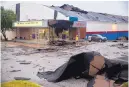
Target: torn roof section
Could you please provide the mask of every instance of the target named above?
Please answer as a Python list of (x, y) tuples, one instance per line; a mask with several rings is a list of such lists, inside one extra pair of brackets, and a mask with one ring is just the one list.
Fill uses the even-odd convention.
[(99, 13), (95, 12), (85, 11), (71, 5), (65, 4), (61, 6), (45, 6), (47, 7), (57, 11), (61, 13), (67, 17), (78, 17), (79, 21), (95, 21), (108, 22), (123, 23), (128, 23), (128, 16), (124, 16), (114, 15), (103, 13)]

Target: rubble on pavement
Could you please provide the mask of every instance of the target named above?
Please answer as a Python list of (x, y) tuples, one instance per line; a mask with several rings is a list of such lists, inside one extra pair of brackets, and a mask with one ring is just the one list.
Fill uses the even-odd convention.
[[(102, 43), (90, 42), (92, 43), (85, 42), (81, 42), (85, 45), (81, 45), (80, 43), (80, 47), (76, 47), (75, 45), (71, 44), (72, 45), (55, 46), (49, 45), (51, 46), (42, 48), (44, 47), (39, 48), (41, 49), (40, 51), (36, 48), (32, 48), (24, 46), (16, 46), (18, 45), (11, 47), (2, 47), (1, 52), (2, 75), (2, 82), (13, 80), (14, 80), (14, 77), (22, 77), (29, 78), (31, 77), (30, 81), (33, 81), (39, 84), (44, 85), (44, 87), (86, 87), (88, 81), (84, 80), (86, 79), (81, 79), (77, 80), (73, 79), (73, 78), (66, 81), (61, 82), (57, 83), (50, 83), (43, 79), (39, 79), (36, 75), (38, 70), (44, 67), (44, 71), (48, 71), (51, 70), (53, 71), (58, 67), (64, 63), (68, 61), (68, 60), (71, 56), (82, 52), (95, 51), (99, 52), (104, 56), (107, 58), (111, 59), (115, 59), (115, 58), (124, 56), (128, 56), (128, 51), (127, 47), (128, 43), (126, 42), (108, 42)], [(30, 62), (31, 60), (31, 64), (27, 64), (25, 65), (19, 63), (26, 62)], [(14, 72), (9, 72), (13, 70), (20, 70), (22, 71)], [(124, 45), (119, 45), (122, 44)], [(119, 48), (120, 47), (122, 48)], [(116, 53), (118, 54), (115, 54)]]

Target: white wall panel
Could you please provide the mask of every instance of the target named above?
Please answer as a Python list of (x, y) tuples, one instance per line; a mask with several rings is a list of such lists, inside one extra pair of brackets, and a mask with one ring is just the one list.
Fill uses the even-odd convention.
[(93, 30), (93, 32), (106, 31), (111, 31), (112, 29), (112, 24), (111, 23), (103, 22), (96, 22), (88, 21), (87, 24), (87, 32), (92, 32)]
[(93, 32), (106, 31), (127, 31), (128, 29), (128, 24), (126, 23), (117, 23), (117, 24), (109, 22), (99, 22), (91, 21), (87, 21), (87, 32)]
[(119, 23), (121, 24), (117, 24), (118, 31), (128, 31), (128, 24), (126, 23)]
[[(54, 17), (54, 10), (49, 8), (42, 5), (36, 4), (30, 3), (32, 4), (28, 3), (23, 3), (19, 6), (21, 6), (20, 9), (20, 21), (27, 21), (29, 19), (35, 19), (37, 20), (46, 19), (44, 20), (49, 19), (53, 19)], [(60, 13), (58, 13), (57, 19), (68, 19), (68, 17), (66, 17)]]

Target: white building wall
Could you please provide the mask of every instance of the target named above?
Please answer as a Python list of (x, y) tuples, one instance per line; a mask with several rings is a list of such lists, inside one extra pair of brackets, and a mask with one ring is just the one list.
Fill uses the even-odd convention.
[(103, 22), (91, 21), (87, 21), (87, 29), (86, 27), (88, 33), (89, 32), (101, 32), (106, 31), (104, 32), (109, 31), (127, 31), (128, 29), (128, 24), (126, 23), (116, 23), (118, 24), (107, 22)]
[(111, 23), (103, 22), (98, 22), (92, 21), (88, 21), (87, 24), (87, 29), (86, 27), (88, 33), (89, 32), (94, 32), (107, 31), (111, 31), (112, 29), (112, 24)]
[[(39, 20), (46, 19), (44, 20), (49, 19), (54, 19), (54, 10), (49, 8), (42, 5), (31, 3), (26, 3), (19, 5), (21, 6), (20, 9), (20, 21), (27, 21), (29, 19), (34, 19)], [(63, 19), (67, 20), (68, 18), (69, 17), (65, 17), (65, 16), (58, 12), (57, 20), (58, 19)]]
[(126, 23), (119, 23), (121, 24), (117, 24), (117, 27), (119, 31), (128, 31), (128, 24)]

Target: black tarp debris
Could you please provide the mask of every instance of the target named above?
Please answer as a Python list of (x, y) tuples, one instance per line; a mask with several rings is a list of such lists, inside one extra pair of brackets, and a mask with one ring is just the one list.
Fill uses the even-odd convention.
[[(49, 71), (45, 73), (46, 72), (38, 72), (38, 74), (37, 74), (39, 78), (44, 78), (48, 80), (49, 81), (59, 81), (70, 78), (71, 76), (76, 77), (76, 76), (80, 76), (83, 71), (85, 71), (85, 69), (89, 69), (89, 62), (93, 59), (93, 55), (95, 54), (91, 53), (87, 53), (89, 54), (83, 53), (76, 55), (71, 57), (69, 61), (68, 62), (64, 64), (56, 70), (54, 71), (56, 72)], [(79, 68), (76, 67), (80, 66), (79, 67)], [(83, 64), (82, 62), (83, 60)]]
[[(110, 60), (106, 58), (102, 57), (100, 53), (96, 52), (92, 51), (94, 52), (86, 52), (75, 55), (70, 58), (69, 61), (64, 64), (58, 68), (53, 72), (54, 71), (42, 72), (38, 72), (37, 75), (39, 78), (43, 78), (46, 79), (51, 82), (57, 82), (68, 79), (72, 77), (79, 78), (77, 77), (82, 78), (84, 78), (89, 80), (95, 76), (93, 76), (89, 74), (94, 72), (90, 72), (93, 70), (90, 70), (91, 65), (91, 63), (93, 67), (92, 68), (96, 69), (97, 72), (95, 73), (98, 75), (104, 74), (105, 72), (105, 76), (109, 79), (115, 80), (117, 82), (124, 82), (128, 81), (128, 62), (119, 60)], [(101, 62), (96, 62), (97, 66), (96, 67), (94, 63), (92, 64), (91, 62), (96, 59), (94, 58), (98, 55), (97, 60), (101, 60), (98, 58), (104, 58), (104, 63), (103, 67), (101, 67), (102, 65), (100, 67), (102, 68), (97, 68), (98, 64), (101, 64)], [(98, 70), (100, 71), (97, 71)]]

